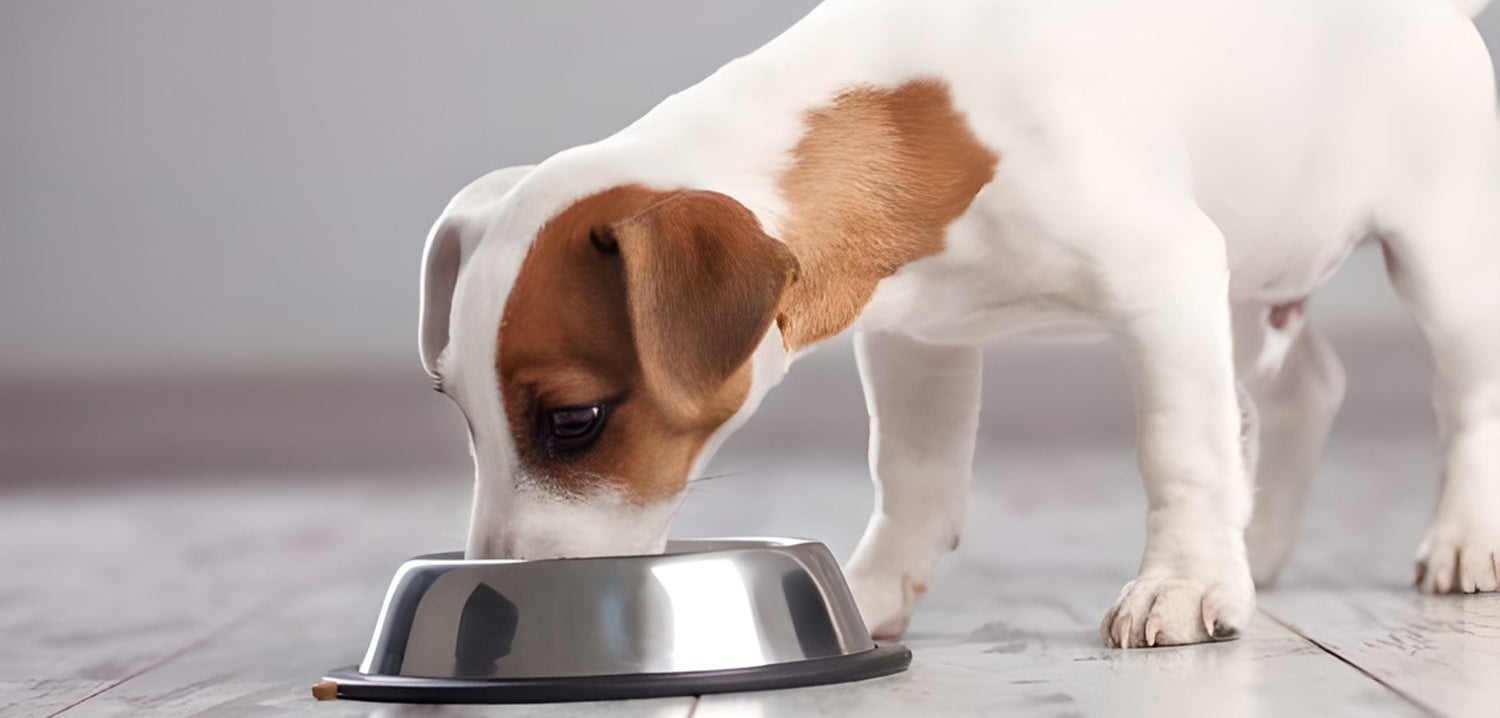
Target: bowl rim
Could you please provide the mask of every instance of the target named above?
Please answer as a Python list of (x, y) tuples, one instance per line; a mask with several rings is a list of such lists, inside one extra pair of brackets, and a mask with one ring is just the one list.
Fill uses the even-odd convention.
[(899, 642), (879, 643), (864, 651), (834, 656), (735, 668), (654, 673), (632, 673), (549, 678), (475, 679), (424, 678), (361, 673), (357, 665), (336, 669), (325, 674), (322, 681), (332, 684), (338, 698), (380, 702), (519, 704), (641, 699), (792, 688), (869, 680), (906, 671), (912, 660), (911, 650)]
[[(731, 552), (783, 549), (809, 545), (825, 545), (819, 540), (792, 537), (733, 536), (675, 539), (669, 540), (664, 552), (649, 554), (633, 554), (537, 559), (465, 559), (463, 550), (436, 552), (417, 555), (403, 562), (401, 569), (424, 567), (446, 567), (450, 568), (548, 564), (552, 563), (619, 562), (642, 562), (695, 555)], [(696, 550), (690, 547), (696, 544), (710, 547)], [(683, 549), (673, 551), (674, 545)]]

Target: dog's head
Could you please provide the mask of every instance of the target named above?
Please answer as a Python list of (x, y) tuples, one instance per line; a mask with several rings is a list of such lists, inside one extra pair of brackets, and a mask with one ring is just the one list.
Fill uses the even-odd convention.
[(764, 233), (754, 214), (726, 195), (696, 190), (663, 191), (629, 184), (562, 201), (550, 200), (541, 170), (523, 167), (497, 171), (459, 193), (433, 228), (425, 251), (420, 342), (424, 365), (467, 417), (477, 474), (468, 550), (470, 558), (586, 556), (659, 551), (688, 482), (784, 372), (785, 358), (775, 321), (781, 297), (796, 273), (796, 260), (782, 244)]

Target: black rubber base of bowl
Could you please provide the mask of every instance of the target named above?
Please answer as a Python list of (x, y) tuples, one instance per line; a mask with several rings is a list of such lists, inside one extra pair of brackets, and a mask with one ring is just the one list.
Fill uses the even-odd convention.
[(368, 701), (414, 703), (546, 703), (666, 697), (788, 688), (857, 681), (901, 672), (909, 666), (912, 654), (904, 645), (891, 643), (857, 654), (744, 668), (687, 672), (630, 674), (582, 677), (469, 680), (363, 675), (353, 666), (331, 671), (324, 679), (336, 683), (338, 698)]

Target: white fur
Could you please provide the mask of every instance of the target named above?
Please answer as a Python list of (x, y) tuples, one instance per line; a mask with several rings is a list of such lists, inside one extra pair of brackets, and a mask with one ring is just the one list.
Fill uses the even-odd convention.
[[(483, 234), (456, 283), (449, 340), (438, 371), (470, 420), (478, 471), (472, 552), (494, 555), (658, 549), (675, 504), (628, 512), (612, 497), (541, 497), (520, 476), (498, 401), (494, 364), (497, 319), (529, 241), (546, 219), (577, 198), (622, 183), (722, 191), (749, 207), (775, 237), (787, 210), (776, 183), (801, 132), (804, 113), (851, 85), (891, 86), (920, 76), (943, 79), (979, 139), (1002, 154), (997, 175), (947, 233), (946, 248), (885, 280), (855, 325), (872, 417), (871, 461), (881, 501), (848, 571), (866, 620), (879, 633), (899, 633), (933, 564), (956, 537), (972, 451), (979, 344), (1020, 333), (1085, 323), (1118, 337), (1129, 359), (1138, 400), (1140, 465), (1150, 502), (1143, 565), (1100, 627), (1106, 643), (1122, 646), (1186, 643), (1233, 635), (1249, 619), (1254, 596), (1245, 536), (1256, 468), (1264, 511), (1250, 527), (1257, 578), (1275, 575), (1342, 388), (1342, 375), (1326, 343), (1299, 323), (1280, 334), (1265, 325), (1270, 307), (1307, 297), (1332, 275), (1357, 244), (1373, 235), (1386, 242), (1399, 286), (1433, 346), (1448, 450), (1443, 498), (1422, 553), (1431, 590), (1496, 590), (1500, 524), (1500, 287), (1500, 146), (1489, 57), (1473, 26), (1446, 0), (828, 0), (785, 34), (664, 103), (612, 138), (551, 157), (472, 219)], [(695, 473), (783, 373), (788, 360), (773, 333), (756, 353), (752, 398), (698, 458)], [(1259, 427), (1265, 440), (1258, 468), (1241, 442)], [(907, 390), (918, 376), (940, 387), (930, 393)], [(928, 433), (954, 436), (935, 452)]]
[(476, 483), (476, 496), (466, 556), (472, 557), (547, 558), (660, 553), (666, 546), (668, 526), (680, 505), (680, 496), (644, 505), (635, 505), (613, 491), (605, 490), (578, 496), (557, 496), (522, 478), (520, 485), (499, 501), (481, 495), (481, 488), (498, 482), (482, 480)]

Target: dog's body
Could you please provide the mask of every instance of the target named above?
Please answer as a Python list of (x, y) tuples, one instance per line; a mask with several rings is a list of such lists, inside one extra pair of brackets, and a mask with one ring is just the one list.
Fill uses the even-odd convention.
[(533, 557), (659, 551), (685, 485), (803, 350), (852, 329), (870, 407), (877, 511), (847, 571), (863, 614), (877, 636), (900, 634), (938, 556), (956, 544), (977, 430), (980, 345), (1017, 333), (1085, 325), (1119, 338), (1131, 362), (1139, 407), (1139, 453), (1150, 504), (1145, 560), (1102, 626), (1106, 643), (1123, 646), (1187, 643), (1231, 636), (1249, 619), (1256, 581), (1277, 573), (1344, 386), (1337, 357), (1303, 319), (1302, 304), (1368, 236), (1383, 241), (1394, 280), (1434, 347), (1447, 452), (1443, 497), (1419, 559), (1426, 590), (1496, 591), (1500, 568), (1500, 151), (1489, 57), (1468, 19), (1446, 0), (878, 0), (829, 0), (783, 36), (664, 103), (615, 137), (483, 178), (455, 198), (429, 239), (422, 337), (424, 363), (468, 416), (478, 470), (469, 554)]

